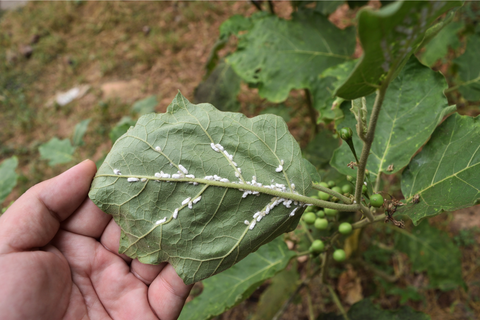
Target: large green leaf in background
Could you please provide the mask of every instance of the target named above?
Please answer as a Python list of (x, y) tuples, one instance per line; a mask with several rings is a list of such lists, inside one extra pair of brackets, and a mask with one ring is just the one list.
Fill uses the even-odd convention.
[(231, 112), (239, 111), (240, 107), (240, 103), (237, 99), (237, 96), (240, 90), (241, 79), (237, 75), (232, 69), (232, 67), (224, 62), (220, 62), (213, 70), (205, 81), (199, 84), (195, 91), (194, 95), (195, 103), (202, 103), (207, 102), (212, 104), (222, 111), (233, 111)]
[(145, 98), (137, 101), (133, 104), (132, 109), (133, 112), (142, 115), (149, 113), (155, 112), (155, 108), (158, 103), (157, 99), (155, 95), (151, 95), (151, 96)]
[(125, 116), (121, 118), (121, 119), (111, 130), (109, 133), (110, 140), (114, 143), (120, 137), (127, 132), (130, 127), (135, 125), (136, 121), (134, 121), (131, 117), (127, 116)]
[[(239, 113), (220, 112), (209, 104), (192, 105), (179, 93), (164, 114), (151, 114), (141, 117), (134, 128), (117, 140), (94, 179), (89, 196), (104, 212), (111, 214), (122, 229), (119, 251), (148, 264), (156, 264), (167, 261), (173, 265), (179, 275), (187, 284), (201, 280), (227, 269), (261, 246), (283, 233), (295, 229), (303, 210), (302, 201), (311, 187), (312, 181), (297, 143), (280, 117), (272, 115), (262, 115), (250, 119)], [(277, 204), (261, 221), (254, 224), (254, 213), (267, 211), (267, 206)], [(180, 179), (164, 177), (168, 174), (177, 174), (184, 166), (189, 176)], [(212, 144), (220, 144), (228, 153), (214, 151)], [(186, 206), (188, 202), (201, 196), (200, 202)], [(229, 180), (210, 180), (213, 175)], [(275, 199), (292, 199), (280, 203)], [(133, 178), (142, 179), (135, 182), (127, 182)], [(178, 219), (173, 218), (178, 208)], [(251, 191), (259, 194), (247, 194)], [(257, 181), (254, 187), (252, 180)]]
[(18, 176), (15, 172), (18, 164), (18, 160), (16, 156), (9, 158), (5, 159), (0, 165), (0, 209), (2, 203), (16, 185)]
[(75, 125), (72, 141), (74, 146), (80, 146), (84, 145), (83, 137), (85, 134), (88, 128), (89, 122), (90, 124), (91, 119), (86, 119)]
[(39, 151), (42, 159), (50, 160), (49, 161), (48, 165), (52, 166), (69, 162), (73, 159), (73, 155), (75, 148), (71, 144), (70, 139), (59, 140), (56, 136), (49, 141), (39, 146)]
[(259, 95), (273, 102), (280, 102), (285, 100), (292, 89), (312, 88), (315, 80), (323, 70), (343, 62), (350, 60), (355, 48), (355, 33), (353, 27), (342, 30), (333, 25), (325, 16), (312, 10), (302, 10), (292, 13), (292, 20), (285, 20), (272, 15), (255, 20), (251, 29), (244, 35), (240, 36), (237, 51), (227, 58), (227, 61), (244, 81), (258, 85)]
[(457, 49), (460, 45), (459, 38), (457, 34), (464, 26), (464, 22), (456, 21), (458, 22), (453, 22), (444, 27), (426, 46), (425, 44), (425, 50), (421, 56), (421, 60), (425, 65), (432, 66), (437, 60), (446, 56), (448, 52), (449, 46), (453, 49)]
[[(431, 319), (429, 315), (416, 311), (408, 306), (404, 306), (397, 310), (383, 310), (378, 306), (373, 304), (370, 299), (364, 299), (352, 306), (348, 312), (348, 316), (350, 320), (429, 320)], [(320, 315), (316, 320), (344, 320), (343, 315), (330, 314)]]
[(467, 39), (467, 46), (463, 55), (454, 60), (454, 63), (458, 65), (458, 75), (460, 79), (460, 83), (458, 85), (458, 89), (464, 98), (471, 101), (475, 101), (480, 100), (480, 64), (477, 63), (480, 50), (480, 27), (477, 27), (477, 33), (470, 35)]
[(178, 320), (200, 320), (209, 319), (220, 314), (238, 304), (250, 296), (266, 279), (270, 278), (286, 267), (291, 258), (295, 256), (294, 251), (289, 251), (285, 243), (280, 237), (263, 246), (236, 265), (220, 274), (205, 280), (202, 283), (204, 287), (202, 294), (190, 302), (185, 305)]
[[(402, 175), (402, 190), (407, 205), (399, 208), (397, 214), (407, 215), (416, 225), (423, 218), (437, 215), (444, 211), (451, 211), (475, 205), (480, 200), (480, 117), (475, 118), (454, 114), (442, 123), (434, 132), (431, 139), (425, 146), (420, 153), (416, 155)], [(420, 202), (416, 204), (412, 202), (413, 197), (418, 194)]]
[[(389, 174), (397, 172), (407, 165), (414, 154), (428, 139), (439, 123), (447, 113), (454, 111), (455, 107), (447, 107), (448, 102), (443, 93), (444, 89), (448, 87), (443, 75), (420, 64), (413, 56), (397, 78), (392, 82), (387, 90), (377, 124), (375, 135), (367, 165), (367, 169), (376, 177), (380, 172)], [(334, 153), (330, 164), (343, 174), (355, 176), (357, 171), (347, 167), (348, 162), (355, 160), (347, 144), (343, 143)], [(349, 105), (345, 103), (341, 106), (345, 114), (345, 120), (338, 125), (337, 129), (344, 127), (350, 127), (354, 133), (353, 139), (357, 153), (361, 153), (362, 143), (358, 137), (355, 128), (356, 121), (352, 112), (348, 111)], [(367, 99), (367, 107), (370, 114), (376, 96), (371, 94)], [(392, 171), (388, 171), (389, 164), (394, 166)]]
[(426, 271), (429, 279), (429, 287), (439, 288), (443, 290), (450, 290), (464, 284), (462, 277), (461, 252), (447, 234), (431, 226), (425, 221), (413, 229), (411, 233), (402, 229), (396, 229), (397, 233), (395, 239), (395, 249), (399, 250), (407, 254), (412, 265), (413, 272), (421, 272)]
[(461, 5), (462, 1), (398, 1), (375, 11), (369, 8), (362, 9), (357, 15), (358, 23), (358, 33), (364, 54), (353, 72), (341, 87), (337, 90), (336, 95), (349, 100), (369, 95), (374, 92), (381, 82), (383, 76), (390, 70), (397, 74), (423, 39), (428, 26), (440, 15), (453, 7)]

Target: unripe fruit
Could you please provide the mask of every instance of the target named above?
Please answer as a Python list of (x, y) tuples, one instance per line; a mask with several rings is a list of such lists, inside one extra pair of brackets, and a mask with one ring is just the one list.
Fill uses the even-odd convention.
[(307, 206), (306, 210), (305, 208), (305, 214), (306, 212), (310, 212), (314, 211), (314, 206)]
[(368, 189), (366, 185), (363, 185), (362, 188), (362, 193), (367, 193)]
[(331, 188), (335, 186), (336, 185), (334, 181), (333, 180), (329, 180), (327, 184), (329, 188)]
[(319, 185), (325, 188), (328, 188), (328, 184), (325, 182), (320, 182)]
[(318, 193), (319, 199), (326, 201), (328, 201), (330, 199), (330, 195), (324, 192), (320, 191)]
[(308, 213), (304, 213), (303, 218), (305, 222), (306, 223), (312, 225), (310, 224), (314, 224), (316, 217), (315, 213), (311, 212), (306, 212)]
[(333, 187), (332, 190), (333, 191), (334, 191), (341, 194), (342, 193), (342, 189), (340, 187), (336, 186), (337, 187)]
[(346, 177), (347, 181), (352, 182), (354, 179), (352, 176), (348, 175)]
[(333, 255), (333, 259), (338, 262), (342, 262), (345, 261), (346, 257), (345, 251), (342, 249), (338, 249), (334, 251)]
[(316, 229), (321, 230), (326, 230), (328, 227), (328, 220), (323, 218), (317, 218), (315, 221), (314, 226)]
[(326, 208), (325, 207), (324, 211), (326, 215), (332, 217), (337, 215), (338, 213), (338, 211), (334, 209)]
[(370, 198), (370, 204), (375, 207), (381, 207), (383, 205), (384, 201), (383, 196), (380, 194), (373, 194)]
[(342, 186), (342, 193), (347, 194), (351, 194), (353, 191), (353, 186), (350, 184), (346, 184)]
[(309, 251), (315, 253), (322, 252), (324, 250), (325, 246), (322, 240), (321, 240), (318, 239), (313, 241), (309, 249)]
[(326, 217), (325, 216), (325, 212), (322, 210), (321, 210), (316, 213), (317, 217), (322, 218)]
[(340, 130), (340, 137), (344, 140), (348, 140), (352, 138), (353, 132), (349, 127), (345, 127)]
[(351, 233), (352, 229), (353, 229), (351, 224), (347, 222), (344, 222), (340, 224), (338, 228), (339, 232), (344, 235)]

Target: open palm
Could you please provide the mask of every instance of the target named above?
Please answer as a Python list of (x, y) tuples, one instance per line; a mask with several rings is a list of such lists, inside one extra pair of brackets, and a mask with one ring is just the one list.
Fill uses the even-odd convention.
[(170, 264), (146, 265), (117, 253), (120, 234), (120, 229), (109, 215), (105, 214), (88, 199), (87, 194), (96, 169), (93, 162), (85, 161), (57, 177), (39, 184), (29, 190), (12, 205), (0, 219), (0, 313), (3, 319), (159, 319), (165, 320), (177, 318), (192, 286), (185, 286)]

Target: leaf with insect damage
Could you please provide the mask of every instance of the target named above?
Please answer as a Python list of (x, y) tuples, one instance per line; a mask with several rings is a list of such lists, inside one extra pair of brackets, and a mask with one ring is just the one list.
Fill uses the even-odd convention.
[(263, 115), (252, 118), (236, 113), (222, 112), (209, 104), (192, 105), (179, 93), (164, 114), (149, 114), (140, 118), (135, 126), (117, 140), (94, 179), (89, 195), (93, 202), (105, 212), (111, 214), (122, 230), (119, 251), (146, 264), (158, 264), (166, 260), (172, 264), (181, 278), (188, 284), (201, 280), (229, 268), (262, 245), (295, 228), (304, 209), (305, 196), (311, 188), (312, 180), (303, 160), (299, 146), (280, 117), (272, 115)]

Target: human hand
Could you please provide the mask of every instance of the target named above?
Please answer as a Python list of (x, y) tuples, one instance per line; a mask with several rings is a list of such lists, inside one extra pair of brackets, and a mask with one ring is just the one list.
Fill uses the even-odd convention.
[(0, 217), (0, 314), (2, 319), (159, 319), (177, 319), (191, 288), (183, 283), (170, 264), (146, 265), (118, 253), (120, 229), (111, 217), (100, 210), (87, 196), (90, 185), (96, 171), (95, 164), (87, 160), (56, 177), (38, 184), (27, 191)]

